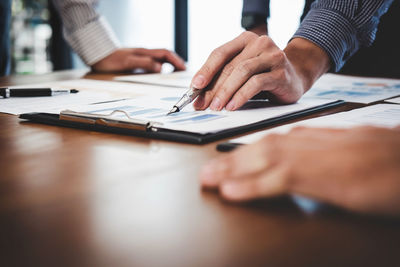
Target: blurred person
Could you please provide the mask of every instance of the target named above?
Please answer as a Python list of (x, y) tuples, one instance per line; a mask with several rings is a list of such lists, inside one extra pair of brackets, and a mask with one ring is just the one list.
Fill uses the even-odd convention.
[(359, 127), (351, 129), (334, 129), (296, 128), (286, 134), (270, 134), (254, 144), (244, 146), (233, 152), (221, 156), (213, 160), (203, 167), (200, 176), (201, 185), (206, 188), (218, 188), (222, 197), (230, 201), (239, 202), (291, 194), (308, 197), (326, 203), (339, 206), (348, 210), (367, 214), (380, 215), (400, 216), (400, 126), (394, 129), (390, 129), (374, 127)]
[(170, 63), (178, 70), (185, 70), (184, 61), (178, 56), (174, 52), (163, 49), (125, 48), (121, 48), (119, 42), (111, 28), (105, 19), (95, 10), (99, 0), (52, 0), (60, 15), (64, 26), (64, 36), (68, 43), (87, 65), (91, 66), (94, 71), (105, 72), (112, 72), (127, 71), (137, 69), (142, 69), (148, 72), (160, 72), (162, 64), (166, 62)]
[[(95, 71), (100, 72), (114, 72), (129, 71), (139, 69), (149, 72), (160, 72), (163, 63), (169, 63), (173, 65), (176, 70), (184, 70), (185, 66), (184, 61), (177, 55), (174, 52), (164, 49), (126, 48), (122, 48), (114, 33), (104, 17), (101, 16), (96, 10), (98, 0), (52, 0), (59, 13), (63, 23), (65, 38), (74, 51), (78, 54), (83, 61)], [(11, 12), (11, 0), (4, 0), (0, 2), (0, 36), (1, 40), (0, 47), (1, 58), (0, 63), (0, 76), (9, 75), (10, 49), (9, 50), (10, 43), (9, 32)]]

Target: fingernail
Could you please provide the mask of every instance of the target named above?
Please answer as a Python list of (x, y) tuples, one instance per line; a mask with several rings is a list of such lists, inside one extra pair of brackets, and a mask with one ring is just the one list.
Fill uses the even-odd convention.
[(236, 101), (232, 100), (227, 104), (226, 109), (230, 111), (231, 111), (235, 109), (235, 102)]
[(220, 110), (221, 102), (219, 98), (217, 97), (215, 97), (212, 102), (210, 106), (211, 109), (215, 111), (216, 111)]
[(200, 89), (202, 89), (204, 86), (205, 81), (205, 77), (203, 75), (199, 74), (200, 75), (195, 76), (192, 82), (193, 87)]

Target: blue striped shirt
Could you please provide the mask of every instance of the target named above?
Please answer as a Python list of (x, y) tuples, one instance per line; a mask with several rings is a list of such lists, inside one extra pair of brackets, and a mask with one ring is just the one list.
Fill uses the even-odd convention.
[[(394, 0), (316, 0), (312, 5), (310, 10), (300, 25), (293, 38), (298, 37), (306, 39), (314, 43), (326, 51), (331, 58), (333, 71), (339, 71), (350, 57), (362, 47), (367, 47), (371, 45), (375, 38), (380, 18), (387, 10)], [(243, 10), (251, 10), (252, 1), (244, 0)], [(259, 0), (260, 2), (266, 0)]]

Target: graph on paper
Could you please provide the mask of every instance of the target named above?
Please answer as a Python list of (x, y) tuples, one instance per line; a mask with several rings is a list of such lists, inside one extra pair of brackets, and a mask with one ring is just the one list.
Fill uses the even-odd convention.
[[(111, 113), (116, 110), (123, 111), (132, 118), (140, 119), (144, 119), (150, 121), (155, 121), (164, 123), (175, 124), (193, 123), (196, 122), (198, 123), (213, 120), (219, 119), (224, 117), (224, 115), (218, 114), (204, 114), (204, 112), (198, 111), (183, 111), (171, 114), (168, 116), (166, 116), (169, 110), (161, 108), (148, 108), (140, 106), (129, 106), (126, 105), (122, 106), (115, 106), (107, 108), (91, 110), (87, 111), (88, 113), (97, 114), (107, 115)], [(123, 113), (117, 113), (112, 117), (117, 118), (126, 118), (126, 115)]]
[(362, 103), (367, 104), (400, 95), (400, 80), (393, 79), (369, 78), (349, 76), (331, 74), (327, 74), (322, 76), (307, 93), (308, 96), (326, 99), (344, 100), (349, 102)]

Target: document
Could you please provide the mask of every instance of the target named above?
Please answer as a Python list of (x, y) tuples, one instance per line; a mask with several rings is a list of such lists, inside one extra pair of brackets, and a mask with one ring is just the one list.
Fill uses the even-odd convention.
[[(31, 88), (46, 87), (69, 89), (78, 89), (79, 93), (75, 94), (39, 97), (28, 97), (0, 98), (0, 112), (18, 115), (23, 113), (36, 112), (58, 113), (63, 110), (72, 108), (84, 104), (88, 104), (134, 98), (144, 96), (157, 96), (161, 93), (166, 90), (165, 87), (154, 86), (139, 84), (132, 84), (110, 81), (102, 81), (86, 79), (78, 79), (76, 80), (61, 81), (38, 84), (34, 84), (19, 86), (14, 86), (11, 88), (22, 88), (27, 87)], [(178, 95), (182, 94), (185, 90), (181, 89), (170, 89), (170, 93)]]
[(393, 104), (379, 104), (371, 106), (321, 117), (315, 118), (294, 123), (259, 132), (238, 138), (230, 140), (230, 142), (247, 144), (256, 142), (266, 135), (273, 133), (286, 133), (295, 127), (300, 126), (322, 128), (349, 128), (357, 126), (375, 126), (392, 128), (400, 125), (400, 106)]
[(115, 77), (114, 80), (119, 81), (148, 84), (165, 86), (174, 87), (184, 88), (188, 89), (190, 86), (191, 80), (194, 74), (194, 73), (187, 71), (178, 71), (176, 72), (168, 73), (144, 74), (128, 75)]
[(400, 95), (400, 80), (396, 79), (370, 78), (332, 74), (325, 74), (320, 78), (306, 94), (307, 96), (325, 99), (340, 100), (344, 100), (348, 102), (361, 103), (367, 104)]
[(125, 119), (137, 119), (156, 123), (156, 128), (203, 134), (214, 133), (223, 130), (250, 124), (264, 120), (274, 118), (291, 113), (300, 111), (332, 102), (332, 101), (303, 98), (298, 103), (289, 105), (275, 105), (266, 100), (253, 100), (248, 102), (240, 109), (236, 111), (213, 111), (209, 110), (201, 111), (195, 111), (191, 104), (179, 112), (166, 116), (171, 107), (179, 100), (180, 95), (165, 92), (157, 98), (151, 97), (147, 97), (131, 99), (115, 102), (93, 105), (80, 106), (72, 111), (102, 115), (107, 115), (117, 110), (122, 111), (115, 114), (112, 118)]

